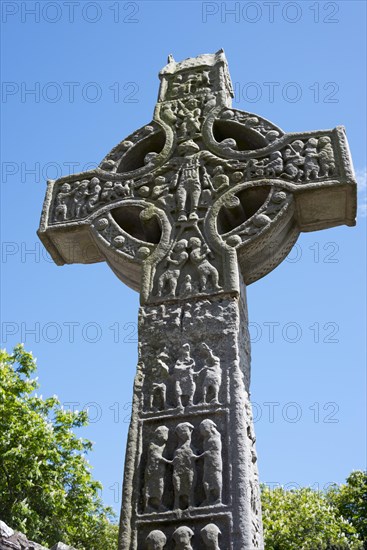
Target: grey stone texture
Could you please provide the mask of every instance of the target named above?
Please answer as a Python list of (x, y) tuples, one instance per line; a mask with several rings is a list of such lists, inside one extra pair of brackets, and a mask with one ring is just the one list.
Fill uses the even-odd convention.
[[(25, 535), (19, 532), (15, 531), (0, 520), (0, 550), (48, 550), (47, 548), (27, 539)], [(49, 550), (76, 550), (72, 547), (59, 542)]]
[(176, 549), (254, 550), (264, 548), (254, 430), (249, 396), (250, 376), (250, 351), (245, 287), (270, 272), (286, 257), (301, 231), (312, 231), (344, 224), (354, 226), (356, 210), (356, 184), (344, 128), (288, 134), (262, 117), (232, 108), (233, 91), (224, 51), (175, 62), (172, 55), (160, 73), (161, 84), (153, 121), (124, 139), (105, 157), (97, 169), (49, 182), (38, 234), (57, 264), (107, 262), (119, 279), (140, 293), (139, 330), (139, 358), (134, 390), (133, 409), (126, 454), (119, 550)]

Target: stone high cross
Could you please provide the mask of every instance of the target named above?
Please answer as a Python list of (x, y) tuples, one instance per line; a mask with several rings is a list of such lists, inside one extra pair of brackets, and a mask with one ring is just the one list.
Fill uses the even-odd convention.
[(38, 235), (58, 265), (106, 261), (117, 276), (130, 287), (140, 292), (139, 331), (139, 356), (125, 466), (119, 550), (199, 550), (246, 550), (264, 548), (254, 431), (249, 396), (250, 372), (250, 349), (245, 287), (269, 273), (286, 257), (301, 231), (313, 231), (344, 224), (355, 225), (356, 185), (344, 128), (288, 134), (260, 116), (231, 108), (233, 92), (224, 51), (215, 53), (175, 62), (171, 55), (160, 74), (161, 85), (153, 120), (117, 145), (94, 170), (49, 182)]

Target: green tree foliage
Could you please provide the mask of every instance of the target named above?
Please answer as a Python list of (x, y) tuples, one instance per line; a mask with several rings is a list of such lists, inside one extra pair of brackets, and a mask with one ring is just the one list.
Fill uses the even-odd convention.
[(92, 442), (76, 437), (73, 430), (87, 424), (87, 412), (64, 411), (56, 397), (44, 399), (34, 393), (38, 386), (37, 380), (34, 376), (36, 366), (34, 357), (19, 344), (11, 355), (4, 350), (0, 351), (0, 517), (13, 528), (25, 533), (29, 539), (51, 546), (59, 541), (75, 546), (79, 550), (115, 550), (117, 545), (117, 526), (112, 523), (113, 517), (112, 510), (103, 506), (98, 493), (102, 485), (93, 479), (85, 456), (92, 447)]
[(348, 477), (345, 484), (332, 486), (327, 493), (327, 497), (331, 505), (335, 506), (341, 515), (351, 523), (355, 528), (364, 542), (364, 546), (367, 550), (367, 472), (359, 471), (353, 471)]
[(327, 494), (307, 488), (302, 488), (288, 491), (281, 487), (270, 489), (262, 486), (262, 498), (265, 544), (266, 550), (363, 550), (363, 543), (358, 535), (357, 528), (347, 518), (342, 516), (337, 507), (332, 504)]

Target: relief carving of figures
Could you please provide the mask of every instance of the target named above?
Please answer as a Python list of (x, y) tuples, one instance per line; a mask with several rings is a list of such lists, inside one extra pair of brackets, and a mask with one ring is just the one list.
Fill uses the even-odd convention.
[(304, 149), (303, 153), (305, 157), (304, 166), (304, 171), (305, 179), (314, 179), (318, 177), (320, 169), (318, 161), (318, 155), (317, 148), (318, 140), (314, 138), (310, 138), (307, 142)]
[(187, 201), (189, 198), (190, 204), (190, 212), (189, 217), (192, 221), (198, 219), (197, 211), (201, 193), (201, 184), (199, 171), (200, 165), (200, 148), (194, 141), (190, 140), (181, 144), (178, 149), (179, 153), (186, 155), (185, 162), (182, 167), (178, 186), (176, 191), (177, 203), (179, 211), (178, 221), (187, 221)]
[(100, 181), (97, 177), (93, 177), (90, 181), (88, 189), (88, 194), (86, 202), (86, 209), (89, 214), (97, 205), (100, 197), (101, 188)]
[(330, 136), (324, 136), (318, 139), (318, 146), (320, 147), (319, 154), (319, 160), (321, 171), (321, 176), (330, 176), (334, 175), (335, 171), (335, 161), (333, 149)]
[(169, 433), (168, 427), (160, 426), (153, 432), (152, 440), (149, 444), (144, 479), (144, 507), (145, 511), (164, 511), (165, 509), (162, 503), (162, 499), (164, 491), (164, 480), (166, 468), (166, 464), (170, 464), (170, 461), (163, 457)]
[(221, 534), (220, 530), (215, 524), (211, 523), (202, 528), (200, 532), (203, 541), (205, 545), (208, 550), (220, 550), (219, 543), (219, 537)]
[[(196, 386), (194, 379), (194, 369), (195, 363), (190, 354), (190, 345), (187, 343), (180, 348), (179, 356), (174, 367), (173, 376), (175, 383), (175, 393), (177, 406), (181, 408), (192, 405)], [(184, 403), (182, 402), (184, 397)]]
[[(203, 189), (208, 193), (211, 191), (220, 192), (228, 185), (229, 181), (227, 176), (223, 174), (224, 168), (234, 169), (237, 165), (237, 161), (227, 161), (214, 155), (206, 150), (201, 150), (198, 144), (191, 139), (181, 143), (178, 147), (178, 153), (182, 156), (171, 159), (176, 165), (181, 165), (176, 174), (177, 181), (176, 194), (178, 213), (178, 221), (194, 220), (198, 219), (198, 209)], [(217, 181), (214, 177), (213, 184), (204, 164), (205, 161), (218, 167), (214, 174), (219, 174), (224, 175)]]
[(283, 152), (283, 156), (285, 164), (284, 175), (299, 182), (304, 177), (305, 181), (322, 177), (329, 177), (335, 174), (335, 159), (331, 139), (329, 136), (323, 136), (319, 138), (309, 138), (305, 144), (300, 140), (295, 140), (292, 144), (288, 144)]
[(130, 192), (130, 182), (126, 182), (123, 186), (121, 182), (106, 182), (102, 185), (99, 178), (94, 177), (89, 180), (76, 181), (72, 185), (64, 183), (57, 194), (55, 200), (55, 221), (66, 221), (67, 219), (78, 218), (85, 216), (92, 212), (98, 206), (100, 201), (106, 201), (127, 196)]
[(175, 543), (175, 548), (178, 550), (193, 550), (191, 543), (191, 540), (194, 535), (194, 533), (190, 528), (185, 526), (181, 526), (174, 531), (172, 537)]
[(187, 296), (197, 292), (211, 292), (220, 290), (218, 270), (212, 264), (209, 259), (211, 255), (210, 247), (198, 237), (191, 237), (189, 242), (185, 239), (181, 239), (172, 245), (171, 249), (165, 260), (163, 260), (156, 276), (157, 281), (156, 285), (156, 297), (174, 298), (178, 295)]
[(202, 505), (213, 505), (221, 503), (223, 478), (222, 477), (223, 466), (222, 457), (222, 447), (221, 436), (214, 422), (209, 419), (204, 419), (199, 426), (199, 431), (203, 438), (203, 447), (204, 451), (200, 456), (204, 456), (204, 465), (203, 484), (206, 498)]
[(203, 70), (184, 74), (180, 73), (176, 75), (171, 83), (169, 96), (173, 99), (195, 93), (199, 91), (204, 92), (211, 91), (210, 82), (210, 74), (208, 70)]
[(283, 177), (293, 180), (297, 182), (318, 179), (322, 177), (329, 177), (335, 174), (336, 166), (332, 143), (330, 136), (324, 136), (318, 139), (313, 137), (309, 138), (306, 142), (298, 139), (287, 145), (280, 151), (273, 151), (268, 157), (259, 159), (251, 158), (248, 162), (244, 164), (246, 178), (251, 179), (261, 177)]
[(166, 536), (165, 535), (162, 531), (158, 530), (154, 530), (150, 532), (146, 538), (146, 549), (149, 550), (163, 550), (166, 544), (167, 540)]
[(282, 173), (284, 164), (283, 161), (282, 155), (280, 151), (275, 151), (270, 154), (269, 159), (269, 160), (264, 167), (264, 172), (265, 176), (270, 177), (274, 177), (278, 176)]
[(212, 290), (220, 290), (219, 281), (219, 275), (217, 269), (208, 261), (207, 257), (210, 251), (209, 247), (198, 238), (196, 237), (191, 237), (189, 243), (191, 248), (190, 259), (197, 271), (199, 276), (200, 286), (200, 290), (203, 291), (208, 290), (209, 282)]
[(291, 144), (287, 145), (283, 152), (283, 157), (285, 164), (284, 172), (286, 176), (296, 181), (300, 181), (304, 173), (303, 167), (305, 159), (301, 153), (303, 151), (304, 143), (300, 140), (296, 140)]
[(117, 199), (126, 197), (131, 195), (131, 190), (132, 182), (133, 181), (129, 180), (124, 183), (118, 181), (114, 182), (110, 181), (105, 182), (103, 189), (101, 193), (101, 201), (106, 202), (112, 201)]
[(72, 192), (73, 196), (72, 213), (71, 215), (77, 217), (85, 215), (86, 199), (87, 201), (89, 180), (82, 180), (80, 183), (76, 181), (77, 185)]
[(177, 425), (175, 432), (178, 438), (178, 446), (175, 451), (172, 463), (173, 467), (174, 504), (174, 509), (185, 509), (194, 505), (194, 494), (196, 478), (195, 460), (199, 457), (194, 452), (191, 445), (192, 432), (194, 428), (188, 421)]
[(69, 200), (71, 195), (71, 187), (68, 183), (64, 183), (61, 187), (59, 192), (56, 197), (55, 206), (55, 221), (65, 221), (67, 218), (69, 204)]
[(178, 103), (179, 108), (177, 114), (181, 121), (179, 125), (178, 132), (179, 137), (186, 139), (192, 138), (200, 134), (201, 126), (200, 118), (201, 116), (201, 108), (199, 107), (199, 103), (196, 99), (192, 98), (184, 104), (181, 100)]
[(176, 294), (176, 290), (181, 270), (188, 259), (189, 256), (186, 250), (187, 250), (188, 242), (184, 239), (180, 239), (173, 247), (167, 256), (166, 269), (160, 276), (158, 280), (158, 296), (162, 296), (168, 285), (168, 289), (167, 297), (174, 297)]
[(204, 372), (204, 379), (202, 383), (203, 398), (202, 399), (203, 403), (215, 403), (219, 404), (219, 392), (221, 384), (222, 376), (219, 358), (214, 355), (206, 343), (202, 343), (201, 350), (201, 356), (204, 362), (204, 367), (195, 374), (199, 375)]
[(166, 386), (166, 382), (169, 376), (169, 368), (167, 364), (169, 357), (165, 350), (159, 354), (153, 367), (151, 371), (151, 376), (152, 382), (151, 389), (149, 397), (149, 406), (151, 409), (162, 410), (166, 407), (166, 394), (167, 390)]

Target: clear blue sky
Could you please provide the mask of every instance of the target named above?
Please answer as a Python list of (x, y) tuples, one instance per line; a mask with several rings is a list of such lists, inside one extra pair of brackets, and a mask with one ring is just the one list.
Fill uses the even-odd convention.
[(354, 228), (343, 227), (301, 235), (289, 258), (271, 274), (248, 288), (252, 340), (252, 386), (261, 482), (323, 486), (330, 481), (342, 482), (351, 470), (366, 467), (365, 419), (366, 415), (365, 342), (366, 122), (366, 2), (357, 2), (150, 2), (87, 1), (69, 2), (2, 2), (3, 59), (2, 236), (2, 342), (8, 349), (21, 340), (37, 357), (42, 395), (57, 394), (65, 405), (80, 409), (90, 404), (91, 425), (80, 433), (96, 442), (90, 458), (96, 478), (103, 482), (105, 502), (119, 508), (118, 502), (137, 354), (136, 329), (138, 295), (120, 283), (105, 264), (56, 267), (50, 260), (36, 237), (47, 177), (54, 178), (97, 162), (121, 139), (151, 120), (159, 83), (157, 74), (171, 52), (177, 60), (225, 48), (236, 93), (235, 107), (265, 116), (286, 131), (304, 131), (345, 125), (360, 185), (358, 225)]

